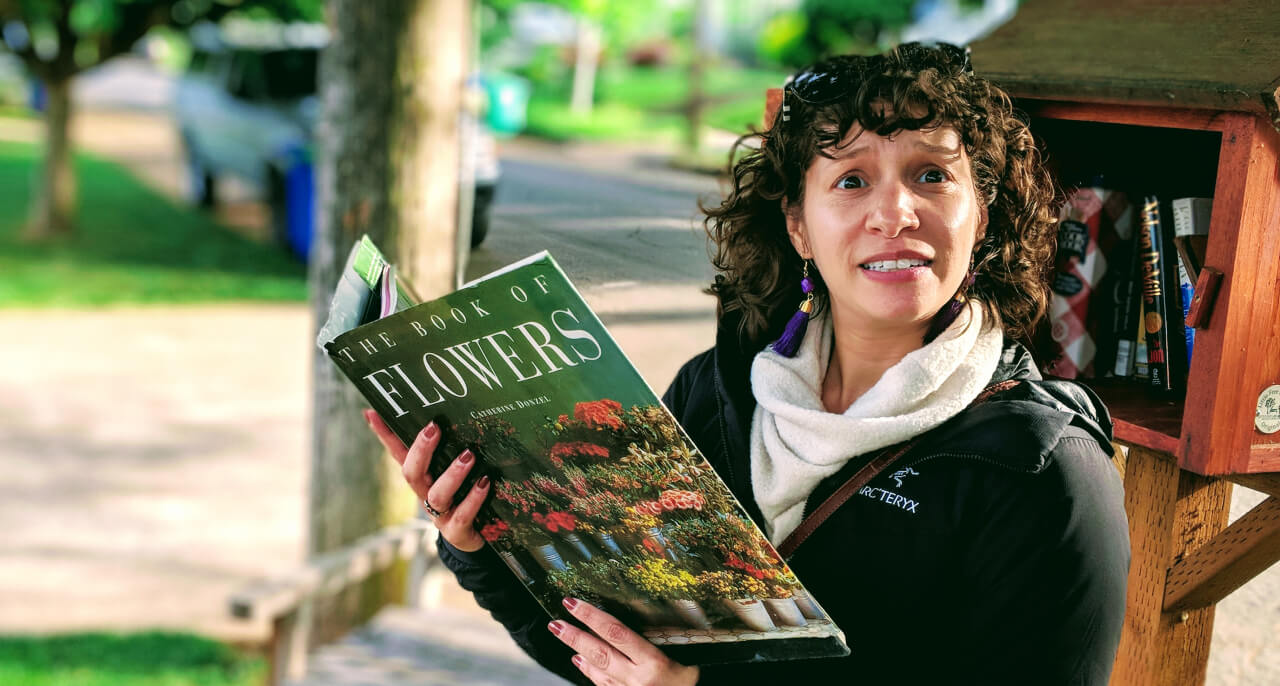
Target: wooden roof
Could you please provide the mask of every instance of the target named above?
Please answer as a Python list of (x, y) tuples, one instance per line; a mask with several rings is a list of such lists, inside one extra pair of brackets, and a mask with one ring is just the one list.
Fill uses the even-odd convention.
[(971, 47), (975, 72), (997, 83), (1017, 97), (1247, 111), (1263, 115), (1280, 129), (1280, 3), (1275, 0), (1025, 0), (1010, 21)]

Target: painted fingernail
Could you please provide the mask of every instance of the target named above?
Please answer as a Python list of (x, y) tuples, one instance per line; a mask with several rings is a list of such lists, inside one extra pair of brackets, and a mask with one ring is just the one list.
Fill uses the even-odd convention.
[(435, 438), (439, 431), (438, 426), (434, 422), (430, 422), (423, 430), (423, 433), (426, 438), (431, 439)]
[(457, 460), (459, 464), (464, 466), (469, 465), (474, 461), (474, 457), (470, 450), (466, 450), (459, 456)]
[(555, 636), (559, 637), (563, 631), (563, 625), (558, 621), (553, 621), (548, 624), (548, 628)]
[(579, 668), (583, 667), (584, 660), (581, 655), (574, 655), (571, 660), (574, 665)]
[(579, 601), (576, 599), (567, 597), (563, 599), (563, 604), (567, 609), (572, 610), (577, 606)]
[(364, 410), (363, 415), (365, 419), (367, 424), (372, 428), (373, 422), (373, 410)]
[(483, 476), (478, 480), (477, 484), (477, 488), (482, 489), (488, 488), (490, 484), (490, 480), (488, 476)]

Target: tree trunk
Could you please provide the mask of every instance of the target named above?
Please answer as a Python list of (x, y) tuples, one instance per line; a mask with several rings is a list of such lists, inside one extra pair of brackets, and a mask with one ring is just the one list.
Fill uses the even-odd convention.
[(571, 96), (571, 112), (588, 114), (593, 110), (594, 88), (600, 50), (600, 30), (593, 22), (579, 18), (577, 25), (577, 38), (575, 52), (575, 64)]
[(76, 182), (72, 161), (72, 150), (69, 127), (72, 113), (71, 89), (72, 77), (43, 82), (47, 92), (45, 118), (45, 152), (35, 191), (32, 195), (32, 204), (25, 234), (29, 239), (44, 239), (68, 235), (73, 232), (76, 202)]
[(695, 0), (692, 33), (692, 51), (689, 69), (688, 99), (686, 106), (686, 145), (690, 153), (697, 155), (702, 149), (702, 127), (705, 104), (705, 94), (704, 71), (707, 59), (706, 41), (707, 37), (708, 8), (706, 0)]
[[(397, 3), (370, 3), (364, 0), (329, 0), (328, 12), (333, 38), (321, 61), (322, 118), (320, 123), (317, 184), (319, 208), (310, 279), (317, 324), (321, 323), (346, 255), (361, 234), (369, 234), (425, 299), (450, 291), (454, 284), (458, 163), (457, 120), (465, 69), (469, 15), (466, 0), (409, 0)], [(361, 536), (413, 515), (416, 500), (363, 421), (365, 402), (322, 352), (314, 358), (314, 420), (309, 515), (309, 548), (312, 555), (339, 548)], [(317, 609), (317, 638), (324, 641), (359, 623), (398, 594), (393, 573), (375, 579), (328, 608)]]

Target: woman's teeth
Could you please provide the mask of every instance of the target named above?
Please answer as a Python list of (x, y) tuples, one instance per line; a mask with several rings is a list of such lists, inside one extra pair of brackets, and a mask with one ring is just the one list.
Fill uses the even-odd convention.
[(864, 269), (883, 272), (900, 270), (909, 268), (929, 265), (932, 261), (917, 259), (899, 259), (897, 260), (887, 260), (867, 263), (859, 266)]

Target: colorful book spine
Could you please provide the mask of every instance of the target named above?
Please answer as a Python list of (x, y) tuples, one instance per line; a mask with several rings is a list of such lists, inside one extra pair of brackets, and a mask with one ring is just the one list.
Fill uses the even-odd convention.
[(1193, 285), (1198, 279), (1207, 248), (1207, 240), (1210, 224), (1212, 208), (1212, 198), (1186, 197), (1173, 200), (1172, 207), (1174, 234), (1174, 241), (1181, 262), (1184, 266)]
[(1134, 320), (1134, 359), (1133, 378), (1144, 383), (1149, 383), (1150, 377), (1145, 327), (1145, 309), (1141, 293), (1141, 281), (1139, 280), (1135, 294), (1136, 308), (1136, 316)]
[(1161, 211), (1158, 196), (1145, 196), (1143, 203), (1139, 236), (1139, 259), (1142, 266), (1142, 293), (1144, 330), (1147, 347), (1147, 358), (1151, 386), (1163, 389), (1171, 388), (1169, 360), (1169, 348), (1168, 327), (1166, 320), (1167, 304), (1166, 282), (1167, 276), (1166, 256), (1163, 245)]
[(1195, 328), (1185, 324), (1185, 320), (1189, 313), (1192, 299), (1194, 295), (1194, 285), (1191, 281), (1184, 265), (1180, 261), (1178, 265), (1179, 292), (1185, 343), (1185, 357), (1187, 362), (1188, 372), (1194, 346), (1195, 334)]

